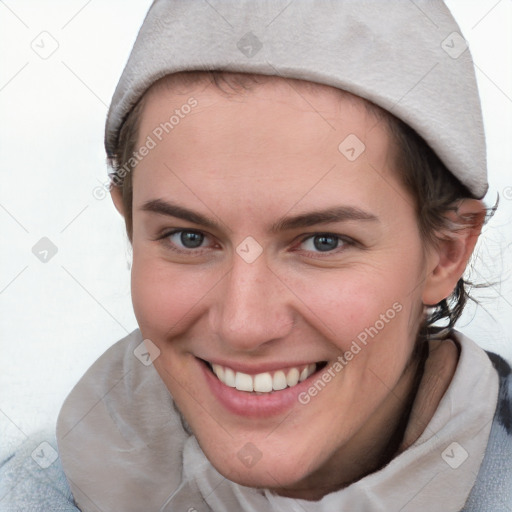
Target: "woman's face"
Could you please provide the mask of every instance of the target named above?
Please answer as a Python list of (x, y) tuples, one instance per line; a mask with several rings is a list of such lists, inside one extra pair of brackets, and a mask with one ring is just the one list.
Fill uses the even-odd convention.
[[(142, 334), (161, 350), (153, 363), (211, 462), (224, 476), (243, 485), (280, 489), (283, 493), (331, 486), (387, 439), (404, 402), (401, 390), (412, 351), (431, 265), (419, 235), (413, 202), (393, 173), (393, 150), (384, 124), (369, 114), (361, 100), (340, 95), (336, 90), (322, 85), (311, 91), (300, 82), (275, 79), (229, 98), (213, 86), (197, 86), (186, 95), (161, 87), (150, 92), (141, 121), (138, 147), (149, 147), (134, 172), (132, 293), (135, 312)], [(174, 114), (171, 127), (163, 124)]]

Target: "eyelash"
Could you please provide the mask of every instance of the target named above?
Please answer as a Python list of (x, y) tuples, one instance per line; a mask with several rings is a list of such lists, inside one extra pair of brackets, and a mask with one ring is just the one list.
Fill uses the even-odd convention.
[[(322, 254), (329, 255), (336, 254), (347, 249), (349, 247), (357, 245), (357, 242), (351, 238), (334, 233), (326, 232), (316, 232), (305, 235), (303, 235), (299, 242), (294, 247), (302, 245), (306, 241), (319, 236), (332, 237), (338, 239), (338, 246), (330, 251), (303, 251), (297, 250), (297, 252), (302, 252), (311, 254), (315, 254), (314, 258), (323, 258)], [(202, 247), (194, 249), (187, 249), (179, 248), (168, 239), (173, 235), (181, 233), (194, 233), (202, 235), (207, 239), (211, 237), (202, 231), (191, 229), (175, 229), (165, 233), (156, 239), (173, 251), (181, 254), (194, 255), (200, 255), (208, 248)]]

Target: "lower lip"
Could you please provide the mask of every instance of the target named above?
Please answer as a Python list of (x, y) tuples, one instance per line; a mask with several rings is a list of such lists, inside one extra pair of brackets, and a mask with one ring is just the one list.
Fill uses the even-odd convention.
[(310, 379), (317, 378), (320, 372), (316, 372), (303, 381), (292, 387), (286, 388), (282, 390), (259, 395), (247, 392), (237, 390), (224, 384), (218, 379), (204, 362), (198, 360), (206, 380), (207, 385), (219, 402), (229, 411), (237, 415), (253, 418), (262, 418), (274, 416), (285, 413), (295, 405), (299, 404), (298, 399), (299, 394), (307, 389), (310, 384)]

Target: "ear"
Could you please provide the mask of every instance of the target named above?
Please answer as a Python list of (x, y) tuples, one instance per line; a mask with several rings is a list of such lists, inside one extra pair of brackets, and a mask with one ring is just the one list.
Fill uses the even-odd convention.
[(122, 193), (122, 188), (113, 184), (112, 184), (110, 188), (110, 194), (113, 202), (118, 212), (124, 217), (124, 209)]
[(459, 203), (457, 211), (447, 213), (448, 219), (456, 224), (463, 224), (460, 229), (443, 231), (437, 234), (439, 241), (437, 246), (431, 249), (427, 260), (429, 271), (422, 294), (423, 304), (433, 306), (449, 296), (453, 291), (458, 281), (463, 274), (480, 234), (485, 218), (486, 210), (482, 201), (474, 199), (465, 199)]

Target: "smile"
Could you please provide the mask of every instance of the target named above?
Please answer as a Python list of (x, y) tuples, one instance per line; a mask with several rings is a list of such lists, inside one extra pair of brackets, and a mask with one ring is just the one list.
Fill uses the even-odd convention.
[(295, 367), (290, 367), (275, 371), (260, 373), (253, 375), (238, 371), (236, 371), (229, 367), (207, 362), (211, 370), (218, 379), (224, 384), (239, 391), (255, 393), (270, 393), (274, 391), (279, 391), (293, 387), (300, 383), (325, 366), (325, 362), (317, 363), (312, 363)]
[(311, 382), (327, 365), (328, 361), (292, 363), (270, 363), (253, 367), (233, 364), (238, 369), (234, 369), (228, 362), (210, 362), (204, 359), (196, 358), (205, 380), (206, 390), (225, 410), (236, 416), (262, 420), (278, 415), (287, 414), (291, 409), (299, 404), (298, 396), (307, 389)]

